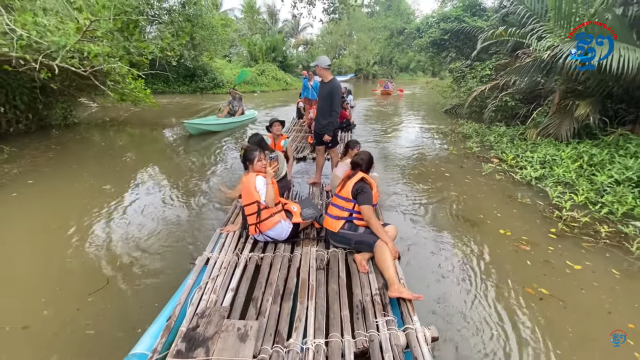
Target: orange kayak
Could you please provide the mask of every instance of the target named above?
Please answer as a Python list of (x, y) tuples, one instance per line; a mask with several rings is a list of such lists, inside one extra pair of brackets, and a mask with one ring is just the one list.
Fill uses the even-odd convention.
[(380, 94), (383, 95), (393, 95), (393, 90), (382, 89), (384, 90), (380, 90)]

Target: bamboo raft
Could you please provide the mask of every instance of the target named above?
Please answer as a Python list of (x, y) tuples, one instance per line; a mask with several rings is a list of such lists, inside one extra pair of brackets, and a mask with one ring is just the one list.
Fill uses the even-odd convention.
[[(368, 274), (358, 272), (353, 259), (353, 252), (327, 246), (324, 239), (324, 229), (316, 229), (312, 226), (301, 233), (304, 240), (293, 243), (266, 243), (255, 241), (243, 231), (226, 234), (216, 231), (205, 251), (198, 259), (177, 303), (148, 359), (291, 360), (352, 360), (356, 358), (369, 358), (373, 360), (432, 360), (431, 344), (439, 339), (435, 328), (422, 328), (412, 301), (388, 299), (384, 281), (380, 272), (370, 261)], [(325, 209), (331, 195), (319, 187), (311, 187), (308, 194), (321, 209)], [(241, 205), (235, 201), (223, 225), (241, 222)], [(400, 281), (405, 284), (404, 275), (396, 261)], [(176, 321), (186, 308), (186, 314), (181, 324)], [(289, 198), (296, 200), (300, 198), (299, 192)], [(195, 285), (201, 277), (201, 285)], [(175, 341), (168, 340), (175, 335)]]
[[(310, 134), (309, 129), (293, 116), (283, 131), (289, 138), (289, 146), (293, 146), (294, 158), (301, 161), (308, 159), (315, 160), (316, 155), (314, 146), (308, 142), (308, 137)], [(339, 131), (339, 140), (338, 151), (341, 152), (346, 142), (352, 139), (352, 131)], [(331, 159), (330, 158), (328, 153), (325, 154), (327, 160)]]

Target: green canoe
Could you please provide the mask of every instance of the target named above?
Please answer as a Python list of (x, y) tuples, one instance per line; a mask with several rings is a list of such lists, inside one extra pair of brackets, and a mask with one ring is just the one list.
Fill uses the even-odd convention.
[(253, 110), (247, 110), (245, 114), (237, 117), (227, 118), (219, 118), (216, 116), (212, 116), (204, 118), (183, 121), (183, 124), (190, 134), (197, 135), (208, 132), (222, 132), (248, 123), (255, 120), (257, 117), (257, 111)]

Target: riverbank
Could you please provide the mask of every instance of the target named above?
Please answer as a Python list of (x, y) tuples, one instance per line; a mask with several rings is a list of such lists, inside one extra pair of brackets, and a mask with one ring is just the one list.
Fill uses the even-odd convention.
[(640, 255), (640, 174), (640, 138), (624, 133), (618, 133), (596, 140), (584, 140), (562, 143), (549, 139), (529, 140), (523, 127), (489, 126), (463, 120), (452, 127), (451, 132), (453, 138), (464, 138), (464, 147), (488, 160), (484, 166), (485, 174), (495, 169), (504, 171), (519, 180), (542, 188), (548, 193), (552, 204), (549, 214), (559, 221), (559, 228), (572, 232), (589, 232), (593, 239), (624, 243), (635, 255)]
[(196, 69), (192, 69), (191, 74), (177, 74), (177, 76), (171, 76), (160, 74), (155, 74), (146, 78), (145, 84), (153, 94), (225, 94), (234, 86), (239, 91), (245, 93), (252, 93), (299, 89), (301, 84), (299, 79), (280, 70), (276, 65), (268, 63), (259, 64), (253, 67), (245, 68), (239, 65), (221, 60), (215, 60)]

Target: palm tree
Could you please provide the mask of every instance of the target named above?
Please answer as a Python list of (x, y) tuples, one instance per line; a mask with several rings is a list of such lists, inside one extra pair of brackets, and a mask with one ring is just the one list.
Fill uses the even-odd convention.
[(285, 34), (291, 39), (298, 40), (300, 36), (301, 36), (309, 29), (313, 28), (313, 24), (309, 22), (303, 22), (301, 17), (293, 13), (292, 12), (291, 19), (284, 20), (282, 25), (285, 29)]
[(282, 32), (284, 29), (281, 23), (280, 15), (281, 9), (277, 7), (275, 3), (270, 3), (264, 4), (263, 16), (267, 24), (268, 29), (273, 32)]
[[(594, 0), (586, 3), (580, 0), (510, 0), (498, 15), (498, 25), (480, 32), (477, 53), (495, 45), (505, 45), (509, 59), (502, 62), (505, 69), (499, 72), (495, 80), (476, 89), (467, 102), (467, 106), (479, 96), (490, 94), (485, 112), (485, 119), (489, 118), (503, 97), (515, 94), (529, 98), (521, 113), (531, 115), (528, 124), (536, 127), (529, 133), (533, 136), (552, 137), (565, 142), (575, 136), (581, 128), (590, 125), (595, 128), (603, 127), (605, 123), (624, 126), (636, 121), (640, 96), (629, 96), (638, 85), (638, 76), (640, 72), (640, 47), (636, 35), (640, 29), (635, 20), (640, 13), (636, 6), (630, 3), (624, 6), (609, 0)], [(597, 21), (611, 27), (617, 35), (615, 45), (608, 29), (592, 24), (577, 32), (587, 31), (596, 38), (595, 45), (589, 44), (584, 53), (593, 51), (598, 59), (612, 46), (612, 54), (597, 66), (597, 70), (579, 71), (570, 56), (571, 49), (576, 48), (576, 40), (567, 38), (570, 30), (586, 21)]]

